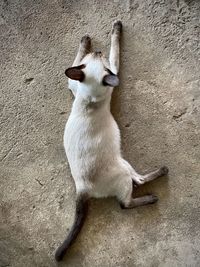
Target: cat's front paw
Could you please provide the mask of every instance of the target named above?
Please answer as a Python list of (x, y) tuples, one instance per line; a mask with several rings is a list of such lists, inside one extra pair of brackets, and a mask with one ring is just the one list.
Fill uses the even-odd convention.
[(89, 35), (88, 34), (84, 35), (81, 39), (81, 44), (86, 50), (90, 50), (91, 48), (91, 39)]
[(166, 166), (162, 166), (164, 167), (161, 167), (159, 171), (160, 171), (161, 177), (163, 175), (167, 175), (169, 171), (168, 167)]
[(121, 20), (117, 20), (115, 21), (114, 22), (112, 28), (112, 34), (115, 33), (121, 33), (122, 31), (122, 24)]

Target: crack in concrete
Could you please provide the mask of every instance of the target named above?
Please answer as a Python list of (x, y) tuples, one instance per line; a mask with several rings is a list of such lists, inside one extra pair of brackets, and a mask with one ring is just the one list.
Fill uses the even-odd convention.
[(29, 84), (35, 79), (31, 77), (30, 78), (26, 78), (24, 82), (28, 84)]
[(15, 146), (18, 142), (15, 142), (14, 144), (6, 153), (0, 160), (2, 162), (8, 157), (14, 148)]
[(187, 113), (187, 108), (185, 108), (185, 109), (180, 112), (181, 113), (175, 114), (173, 115), (173, 119), (177, 120), (181, 118), (181, 117)]
[(44, 185), (39, 179), (35, 178), (35, 179), (39, 184), (40, 186), (44, 186)]

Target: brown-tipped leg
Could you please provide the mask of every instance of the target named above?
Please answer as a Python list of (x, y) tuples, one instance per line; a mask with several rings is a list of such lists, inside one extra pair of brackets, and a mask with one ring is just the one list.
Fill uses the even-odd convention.
[(90, 53), (91, 47), (91, 40), (90, 36), (86, 34), (87, 35), (84, 35), (81, 39), (80, 45), (78, 51), (78, 52), (74, 61), (72, 65), (72, 66), (76, 66), (80, 65), (81, 60), (82, 60), (87, 53)]
[(135, 198), (133, 198), (129, 201), (131, 202), (125, 203), (120, 203), (121, 208), (124, 209), (129, 209), (134, 208), (140, 206), (151, 204), (153, 204), (157, 202), (158, 201), (158, 197), (154, 195), (144, 195), (146, 196)]
[(148, 182), (160, 177), (168, 174), (169, 171), (167, 167), (165, 166), (162, 167), (157, 170), (143, 176), (144, 182)]
[(114, 22), (112, 27), (111, 42), (110, 53), (109, 57), (110, 67), (112, 72), (117, 75), (119, 71), (119, 66), (120, 48), (120, 44), (119, 44), (121, 32), (122, 32), (122, 22), (119, 20), (118, 20)]

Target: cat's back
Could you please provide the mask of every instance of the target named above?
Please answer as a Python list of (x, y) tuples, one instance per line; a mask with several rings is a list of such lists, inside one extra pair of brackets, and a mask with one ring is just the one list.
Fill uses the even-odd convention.
[(114, 119), (110, 113), (106, 112), (96, 112), (92, 114), (71, 113), (68, 120), (66, 124), (64, 136), (64, 145), (66, 153), (71, 169), (87, 165), (89, 169), (90, 164), (94, 166), (99, 165), (103, 166), (107, 162), (109, 162), (111, 157), (120, 153), (120, 135), (118, 127)]

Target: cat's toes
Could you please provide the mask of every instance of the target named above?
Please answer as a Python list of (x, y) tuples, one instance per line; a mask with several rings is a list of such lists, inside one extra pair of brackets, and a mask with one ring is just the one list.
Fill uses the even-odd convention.
[(112, 33), (121, 33), (122, 31), (122, 24), (121, 20), (118, 20), (114, 21), (112, 29)]
[(134, 177), (133, 179), (132, 177), (134, 187), (140, 186), (140, 185), (144, 184), (145, 181), (143, 177)]
[(89, 35), (87, 34), (85, 34), (81, 39), (81, 43), (86, 43), (91, 42), (91, 39)]
[(89, 50), (91, 47), (91, 39), (89, 35), (87, 34), (85, 35), (81, 38), (81, 44), (83, 45), (85, 49)]
[(160, 171), (161, 175), (167, 175), (169, 171), (168, 167), (164, 166), (160, 168)]
[(158, 197), (154, 195), (149, 195), (149, 197), (148, 195), (149, 199), (148, 203), (150, 204), (153, 204), (157, 202), (158, 201)]

